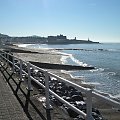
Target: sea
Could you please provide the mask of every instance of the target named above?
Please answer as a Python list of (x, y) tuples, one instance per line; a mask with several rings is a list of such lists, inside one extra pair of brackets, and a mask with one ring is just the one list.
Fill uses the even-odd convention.
[(108, 94), (112, 96), (120, 98), (120, 43), (102, 43), (100, 44), (78, 44), (60, 45), (56, 45), (40, 44), (36, 44), (20, 45), (23, 47), (38, 49), (61, 49), (59, 52), (69, 55), (70, 56), (62, 59), (64, 64), (78, 65), (83, 66), (92, 66), (96, 68), (92, 70), (85, 70), (67, 71), (63, 71), (68, 73), (73, 77), (82, 78), (84, 83), (91, 84), (95, 85), (95, 89), (101, 92), (107, 93)]

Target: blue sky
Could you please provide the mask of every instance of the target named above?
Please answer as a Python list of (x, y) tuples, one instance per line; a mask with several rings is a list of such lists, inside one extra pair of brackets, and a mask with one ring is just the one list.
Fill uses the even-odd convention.
[(66, 35), (68, 38), (72, 38), (77, 37), (77, 39), (88, 39), (88, 36), (91, 40), (95, 41), (104, 42), (120, 42), (120, 0), (0, 0), (0, 33), (7, 34), (13, 36), (24, 36), (35, 35), (44, 36), (62, 34)]

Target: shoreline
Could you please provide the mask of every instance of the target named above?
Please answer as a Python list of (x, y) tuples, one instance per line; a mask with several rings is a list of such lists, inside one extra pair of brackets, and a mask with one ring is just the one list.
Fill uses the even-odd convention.
[[(38, 64), (42, 64), (40, 65), (45, 66), (49, 65), (48, 66), (52, 64), (54, 64), (56, 65), (52, 67), (57, 69), (54, 70), (55, 69), (45, 68), (49, 71), (54, 73), (55, 74), (78, 84), (84, 87), (88, 87), (89, 88), (94, 89), (98, 83), (90, 82), (86, 82), (84, 77), (78, 76), (77, 77), (72, 75), (70, 72), (75, 71), (77, 71), (77, 69), (72, 69), (68, 67), (68, 69), (62, 70), (60, 70), (56, 68), (56, 66), (57, 64), (59, 68), (60, 67), (59, 64), (61, 64), (65, 65), (65, 62), (67, 58), (71, 58), (71, 54), (65, 53), (55, 49), (38, 48), (32, 48), (22, 47), (18, 45), (14, 45), (9, 47), (13, 49), (11, 50), (14, 51), (14, 55), (19, 58), (25, 61), (32, 61), (37, 63), (35, 64), (39, 67), (41, 66), (37, 65)], [(113, 99), (113, 98), (115, 99), (120, 99), (120, 95), (118, 98), (116, 96), (116, 98), (112, 95), (99, 90), (99, 92), (100, 93), (105, 96), (108, 96)], [(97, 89), (94, 90), (97, 90), (98, 91)], [(49, 64), (46, 64), (47, 63)]]
[[(22, 47), (18, 45), (15, 45), (11, 46), (7, 46), (10, 47), (11, 50), (12, 48), (11, 52), (14, 52), (14, 55), (19, 58), (25, 61), (30, 61), (30, 60), (37, 63), (36, 65), (38, 64), (44, 64), (43, 66), (49, 65), (52, 64), (56, 64), (53, 67), (53, 68), (56, 67), (57, 64), (59, 68), (60, 67), (59, 64), (61, 64), (65, 65), (65, 62), (67, 58), (71, 58), (71, 54), (63, 53), (65, 52), (60, 52), (59, 50), (53, 49), (52, 50), (48, 48), (49, 49), (41, 48), (37, 49), (33, 48)], [(68, 69), (67, 70), (51, 69), (49, 68), (48, 70), (47, 68), (45, 69), (59, 76), (69, 80), (84, 87), (94, 89), (98, 83), (97, 84), (95, 83), (89, 82), (85, 82), (85, 78), (81, 77), (82, 76), (77, 76), (77, 77), (72, 75), (70, 72), (74, 71), (78, 71), (74, 69), (72, 69), (68, 67)], [(118, 98), (108, 93), (102, 92), (104, 91), (96, 90), (100, 93), (105, 96), (109, 96), (110, 98), (118, 100), (119, 98), (120, 100), (120, 95)], [(37, 66), (40, 67), (39, 65)], [(46, 64), (47, 63), (49, 64)], [(84, 66), (84, 63), (83, 64)]]
[[(32, 59), (41, 61), (44, 60), (44, 62), (55, 63), (53, 62), (58, 63), (62, 63), (61, 58), (63, 55), (62, 56), (59, 52), (59, 54), (55, 51), (45, 50), (41, 49), (43, 50), (38, 50), (36, 51), (40, 53), (36, 55), (35, 55), (34, 51), (36, 50), (32, 50), (34, 52), (32, 53), (14, 53), (15, 56), (21, 58), (19, 59), (25, 60), (25, 61), (29, 59), (30, 61), (30, 57)], [(106, 120), (119, 120), (120, 116), (119, 111), (114, 108), (110, 105), (107, 105), (109, 104), (103, 102), (100, 100), (93, 98), (93, 105), (94, 107), (99, 109), (101, 113)], [(60, 70), (56, 70), (51, 69), (47, 70), (59, 76), (69, 80), (84, 87), (91, 87), (89, 84), (88, 86), (80, 83), (81, 82), (85, 79), (80, 78), (78, 79), (75, 78), (75, 79), (71, 77), (69, 73), (68, 74), (64, 73)], [(16, 47), (17, 49), (28, 50), (28, 49), (29, 48), (24, 48)], [(32, 49), (29, 49), (30, 50)]]
[[(30, 60), (34, 62), (36, 62), (36, 64), (33, 64), (39, 67), (41, 66), (37, 65), (38, 64), (42, 64), (40, 65), (45, 66), (49, 65), (48, 66), (52, 64), (54, 64), (52, 68), (55, 68), (57, 69), (53, 69), (49, 68), (50, 69), (46, 68), (42, 68), (45, 69), (59, 76), (69, 80), (84, 87), (94, 89), (98, 91), (99, 91), (99, 93), (105, 96), (107, 96), (111, 98), (111, 99), (120, 100), (120, 95), (118, 98), (108, 93), (106, 93), (102, 91), (95, 89), (96, 85), (98, 85), (98, 83), (90, 82), (85, 82), (85, 78), (80, 76), (74, 76), (69, 72), (76, 71), (78, 70), (76, 69), (72, 69), (68, 67), (68, 69), (62, 70), (61, 71), (61, 67), (59, 71), (56, 67), (57, 64), (59, 68), (60, 66), (58, 65), (61, 64), (65, 65), (65, 62), (67, 58), (71, 58), (71, 54), (63, 53), (65, 52), (60, 52), (59, 50), (53, 49), (52, 50), (48, 48), (49, 49), (42, 48), (36, 49), (32, 48), (22, 47), (18, 45), (14, 45), (12, 46), (8, 46), (9, 49), (11, 49), (11, 52), (14, 52), (14, 55), (19, 58), (25, 61), (29, 61), (30, 63)], [(45, 65), (42, 65), (43, 64)]]
[[(30, 60), (34, 62), (34, 61), (42, 64), (42, 63), (44, 64), (48, 63), (49, 64), (59, 64), (57, 65), (61, 64), (65, 65), (64, 62), (69, 56), (70, 58), (70, 55), (66, 53), (60, 52), (56, 50), (44, 49), (32, 49), (24, 47), (19, 47), (15, 45), (16, 46), (10, 46), (11, 52), (13, 52), (13, 56), (14, 55), (19, 58), (25, 61), (30, 61)], [(49, 71), (59, 76), (69, 80), (84, 87), (93, 89), (94, 87), (95, 89), (95, 86), (90, 84), (84, 83), (86, 82), (82, 83), (84, 80), (83, 78), (75, 77), (71, 75), (68, 71), (64, 70), (63, 71), (60, 69), (61, 70), (57, 69), (46, 69)], [(69, 68), (69, 65), (68, 68), (71, 71), (75, 71), (73, 70), (77, 71), (74, 69)], [(79, 68), (84, 70), (84, 68), (80, 68), (82, 67)], [(25, 52), (28, 51), (30, 52)]]

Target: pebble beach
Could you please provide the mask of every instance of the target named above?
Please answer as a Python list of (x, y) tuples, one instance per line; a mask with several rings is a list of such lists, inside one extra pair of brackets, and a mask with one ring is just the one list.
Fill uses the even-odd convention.
[[(13, 55), (25, 61), (31, 61), (45, 63), (61, 64), (64, 62), (60, 60), (63, 58), (61, 57), (69, 57), (69, 56), (62, 54), (55, 50), (41, 49), (37, 50), (39, 49), (34, 50), (36, 49), (20, 48), (16, 47), (18, 46), (11, 46), (13, 47), (9, 47), (14, 50)], [(106, 120), (119, 120), (120, 118), (120, 111), (118, 109), (114, 108), (106, 103), (103, 102), (99, 100), (96, 100), (94, 97), (93, 99), (93, 106), (100, 110), (100, 111), (105, 119)], [(94, 86), (89, 84), (90, 85), (86, 84), (82, 84), (82, 81), (85, 81), (81, 78), (72, 78), (69, 74), (65, 74), (67, 73), (60, 71), (62, 70), (52, 69), (46, 69), (49, 71), (59, 76), (69, 80), (78, 84), (85, 87), (94, 88)], [(30, 53), (22, 52), (15, 52), (14, 49), (26, 51), (31, 51), (31, 53), (29, 52)]]

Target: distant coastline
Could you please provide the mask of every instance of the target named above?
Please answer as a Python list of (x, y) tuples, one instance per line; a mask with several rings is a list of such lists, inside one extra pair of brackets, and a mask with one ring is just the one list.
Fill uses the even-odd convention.
[(0, 33), (0, 43), (3, 44), (14, 44), (18, 43), (27, 44), (99, 44), (99, 42), (94, 42), (88, 39), (89, 40), (77, 40), (76, 37), (73, 39), (67, 39), (67, 36), (64, 36), (60, 34), (61, 35), (54, 36), (42, 37), (34, 35), (34, 36), (18, 37), (13, 37), (3, 34)]

